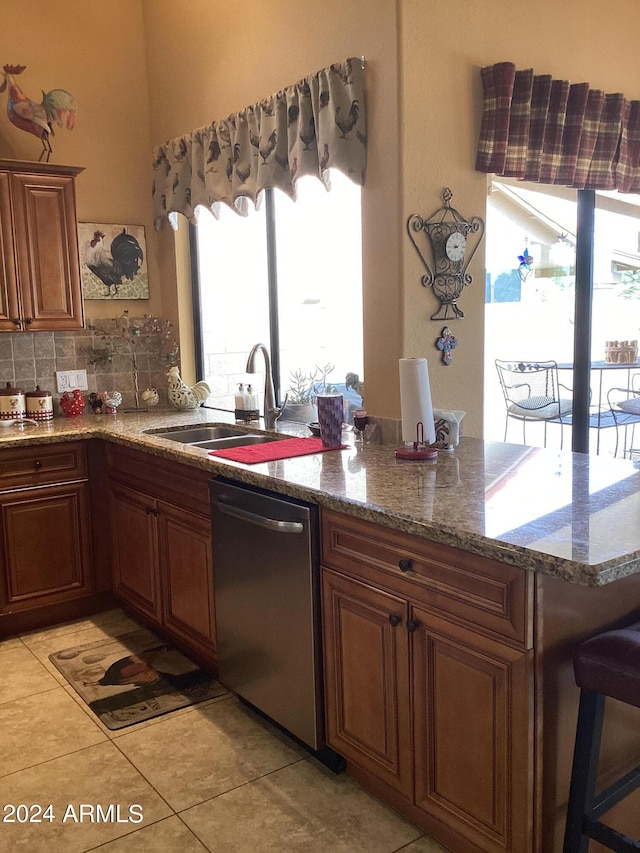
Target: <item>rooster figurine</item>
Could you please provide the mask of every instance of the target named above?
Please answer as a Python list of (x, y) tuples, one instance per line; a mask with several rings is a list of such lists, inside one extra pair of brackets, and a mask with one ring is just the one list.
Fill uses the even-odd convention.
[(116, 390), (110, 392), (105, 391), (100, 395), (106, 407), (106, 414), (117, 414), (117, 409), (122, 403), (122, 394)]
[(62, 395), (59, 402), (63, 413), (66, 417), (77, 417), (83, 414), (85, 406), (85, 401), (80, 389), (75, 389), (72, 393), (65, 391)]
[(167, 373), (168, 385), (168, 397), (169, 401), (176, 409), (183, 410), (191, 410), (195, 409), (202, 404), (211, 393), (210, 387), (206, 382), (202, 381), (197, 382), (194, 386), (188, 386), (181, 378), (177, 366), (172, 366)]
[(75, 99), (68, 91), (61, 89), (54, 89), (46, 93), (42, 92), (42, 102), (38, 103), (27, 97), (16, 82), (15, 77), (23, 73), (27, 67), (22, 65), (4, 65), (2, 74), (4, 79), (0, 87), (0, 93), (8, 90), (7, 114), (11, 123), (20, 129), (36, 136), (41, 140), (43, 148), (38, 160), (45, 158), (47, 163), (53, 150), (49, 138), (54, 135), (54, 124), (71, 130), (74, 126), (78, 106)]

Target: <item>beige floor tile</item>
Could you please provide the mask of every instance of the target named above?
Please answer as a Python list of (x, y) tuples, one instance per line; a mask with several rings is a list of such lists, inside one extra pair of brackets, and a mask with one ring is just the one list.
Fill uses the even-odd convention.
[(24, 647), (19, 637), (8, 637), (4, 638), (0, 638), (0, 652), (19, 647)]
[(444, 847), (428, 836), (423, 836), (423, 837), (413, 842), (402, 848), (398, 853), (448, 853), (448, 848)]
[(299, 851), (314, 853), (391, 853), (422, 835), (421, 831), (364, 791), (345, 774), (335, 775), (313, 759), (309, 758), (182, 812), (180, 816), (209, 849), (215, 853), (247, 853), (253, 849), (264, 853), (292, 853)]
[[(102, 630), (99, 639), (103, 636), (115, 636), (135, 630), (139, 630), (140, 626), (129, 617), (122, 610), (112, 610), (83, 619), (64, 623), (40, 630), (20, 635), (20, 639), (29, 646), (43, 642), (64, 638), (63, 645), (57, 643), (56, 648), (63, 648), (77, 644), (74, 638), (67, 642), (69, 636), (96, 629)], [(87, 642), (91, 642), (90, 638)]]
[[(146, 781), (109, 741), (89, 748), (1, 778), (0, 783), (0, 804), (35, 804), (44, 808), (50, 804), (53, 820), (23, 823), (2, 823), (2, 850), (23, 850), (32, 853), (79, 853), (149, 825), (171, 815), (171, 810)], [(79, 819), (79, 804), (93, 807), (94, 818), (99, 804), (109, 820), (91, 821), (87, 811), (83, 820)], [(136, 823), (129, 819), (136, 816), (137, 810), (129, 811), (133, 805), (141, 806), (143, 820)], [(113, 806), (112, 815), (107, 813), (108, 806)], [(67, 810), (69, 805), (74, 809), (73, 814)]]
[(0, 727), (2, 746), (2, 757), (0, 763), (0, 777), (8, 774), (90, 746), (105, 740), (106, 736), (89, 719), (62, 688), (58, 688), (0, 705)]
[(57, 680), (52, 677), (47, 670), (23, 644), (1, 652), (0, 678), (0, 704), (20, 698), (49, 690), (58, 686)]
[(210, 705), (193, 713), (166, 719), (158, 724), (118, 738), (114, 742), (176, 811), (181, 810), (299, 760), (307, 754), (289, 739), (233, 699)]
[[(179, 853), (206, 853), (206, 849), (178, 817), (171, 817), (145, 828), (137, 831), (107, 844), (100, 848), (100, 853)], [(257, 849), (251, 853), (260, 853)]]

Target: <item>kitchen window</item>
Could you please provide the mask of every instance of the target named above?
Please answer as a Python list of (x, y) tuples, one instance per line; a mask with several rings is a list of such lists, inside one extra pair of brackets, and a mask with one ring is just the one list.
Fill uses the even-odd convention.
[[(637, 341), (640, 337), (640, 196), (628, 193), (576, 190), (563, 187), (528, 183), (507, 178), (491, 179), (487, 209), (485, 337), (485, 438), (501, 441), (504, 434), (504, 407), (494, 365), (495, 358), (542, 361), (550, 358), (561, 364), (573, 364), (576, 334), (587, 350), (587, 365), (605, 361), (607, 341)], [(608, 388), (626, 384), (627, 374), (612, 370), (604, 374), (592, 371), (586, 402), (591, 425), (588, 444), (594, 452), (614, 452), (616, 436), (614, 428), (603, 433), (594, 415), (607, 409)], [(578, 247), (593, 258), (590, 281), (578, 288), (576, 272)], [(565, 373), (561, 380), (575, 388), (576, 369)], [(574, 393), (574, 425), (579, 404)], [(578, 315), (583, 319), (578, 331)], [(580, 215), (581, 207), (589, 216)]]
[(217, 221), (209, 211), (200, 207), (198, 224), (193, 230), (197, 273), (194, 277), (194, 305), (196, 309), (196, 342), (200, 375), (213, 389), (206, 405), (226, 409), (234, 409), (234, 393), (239, 383), (253, 382), (262, 407), (263, 378), (244, 373), (250, 348), (259, 341), (267, 345), (271, 354), (276, 395), (280, 403), (294, 382), (292, 374), (319, 375), (329, 366), (327, 381), (357, 404), (352, 389), (345, 388), (347, 373), (356, 374), (363, 381), (363, 344), (360, 188), (337, 170), (332, 171), (330, 193), (316, 177), (302, 177), (296, 184), (297, 198), (295, 202), (279, 190), (267, 189), (259, 211), (249, 204), (249, 216), (243, 217), (225, 207)]

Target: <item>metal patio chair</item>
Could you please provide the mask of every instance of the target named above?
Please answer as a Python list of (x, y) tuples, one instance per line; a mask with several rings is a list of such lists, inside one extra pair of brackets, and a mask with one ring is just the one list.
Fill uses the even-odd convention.
[[(640, 383), (636, 382), (637, 377), (633, 376), (632, 381), (632, 387), (628, 388), (620, 387), (612, 387), (607, 394), (608, 404), (615, 423), (616, 433), (615, 456), (617, 456), (620, 443), (620, 434), (623, 430), (623, 457), (629, 456), (637, 461), (640, 457), (640, 451), (635, 445), (635, 426), (640, 423)], [(631, 439), (628, 443), (628, 430), (631, 426)]]
[(505, 361), (496, 359), (495, 362), (506, 405), (506, 412), (504, 441), (507, 441), (509, 419), (520, 421), (523, 426), (523, 444), (526, 444), (526, 424), (530, 422), (544, 423), (544, 446), (546, 447), (547, 434), (546, 429), (549, 422), (560, 424), (560, 447), (563, 447), (563, 425), (571, 423), (573, 404), (571, 397), (561, 397), (561, 389), (571, 395), (571, 389), (559, 383), (557, 362), (553, 361)]

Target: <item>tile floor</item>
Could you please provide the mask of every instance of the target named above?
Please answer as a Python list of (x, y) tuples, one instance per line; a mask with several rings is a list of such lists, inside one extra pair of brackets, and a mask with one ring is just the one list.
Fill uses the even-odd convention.
[[(107, 853), (201, 853), (205, 852), (248, 853), (303, 851), (310, 853), (442, 853), (443, 848), (369, 794), (345, 774), (335, 775), (284, 735), (228, 695), (117, 731), (107, 730), (49, 662), (48, 654), (60, 648), (118, 635), (139, 627), (118, 609), (87, 619), (0, 641), (0, 851), (27, 851), (31, 853), (74, 853), (98, 849)], [(52, 806), (37, 822), (33, 808), (28, 820), (9, 822), (11, 805)], [(107, 820), (92, 821), (87, 807), (81, 820), (79, 806), (115, 806)]]

